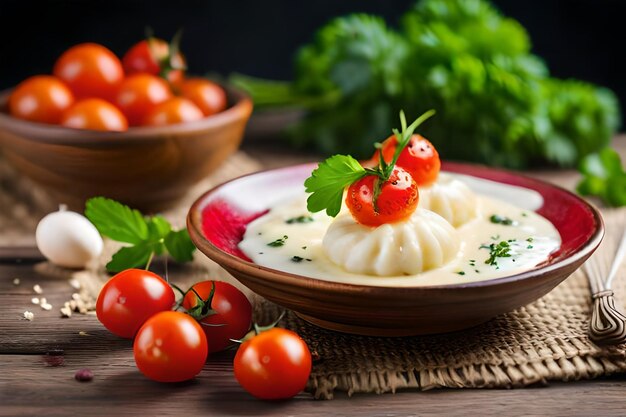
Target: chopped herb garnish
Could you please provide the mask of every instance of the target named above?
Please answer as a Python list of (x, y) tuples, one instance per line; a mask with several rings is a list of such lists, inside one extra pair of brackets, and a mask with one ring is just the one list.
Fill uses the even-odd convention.
[(262, 236), (262, 232), (261, 232), (256, 233), (260, 236), (261, 234)]
[(306, 258), (306, 262), (307, 261), (311, 262), (313, 260), (309, 258)]
[(530, 237), (525, 240), (528, 242), (533, 242), (533, 238), (531, 237)]
[(476, 274), (477, 273), (479, 273), (481, 272), (477, 269), (475, 269)]
[(457, 271), (456, 274), (461, 275), (465, 275), (465, 272), (463, 271)]
[(274, 247), (279, 247), (284, 245), (286, 240), (289, 238), (287, 237), (289, 236), (285, 235), (283, 237), (269, 243), (267, 243), (267, 246)]
[(494, 235), (496, 236), (491, 236), (491, 239), (495, 241), (495, 240), (499, 240), (500, 239), (500, 235)]
[(533, 249), (534, 247), (534, 246), (529, 244), (527, 247), (527, 249)]
[(291, 218), (285, 221), (285, 223), (289, 224), (302, 223), (309, 223), (314, 221), (313, 217), (308, 215), (302, 215), (300, 216)]
[(258, 252), (259, 256), (260, 255), (264, 254), (264, 252)]
[(490, 256), (484, 262), (489, 265), (498, 267), (497, 258), (511, 257), (510, 250), (511, 248), (509, 242), (505, 241), (502, 241), (497, 244), (493, 243), (489, 245), (481, 245), (480, 247), (481, 249), (485, 248), (490, 250)]
[(304, 259), (303, 257), (297, 256), (293, 256), (291, 259), (292, 262), (294, 262), (298, 263), (303, 261)]
[(305, 250), (307, 249), (307, 246), (302, 246), (302, 249)]
[(520, 214), (524, 217), (527, 217), (529, 215), (525, 212), (523, 212)]
[(517, 224), (517, 222), (507, 217), (498, 215), (497, 214), (493, 214), (489, 219), (492, 223), (496, 224), (500, 224), (508, 226), (515, 225)]

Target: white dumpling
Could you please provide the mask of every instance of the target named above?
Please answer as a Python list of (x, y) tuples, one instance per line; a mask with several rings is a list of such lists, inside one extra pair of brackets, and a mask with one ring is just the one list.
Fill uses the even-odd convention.
[(423, 209), (430, 210), (440, 215), (455, 227), (459, 227), (477, 217), (477, 199), (475, 195), (465, 183), (451, 176), (441, 173), (436, 183), (431, 186), (419, 188), (419, 202), (418, 207)]
[(375, 228), (364, 226), (356, 222), (349, 213), (342, 213), (332, 222), (323, 239), (323, 248), (328, 257), (336, 264), (353, 273), (382, 276), (412, 275), (442, 266), (450, 261), (456, 256), (460, 241), (456, 231), (445, 219), (433, 212), (418, 208), (407, 221), (382, 225)]

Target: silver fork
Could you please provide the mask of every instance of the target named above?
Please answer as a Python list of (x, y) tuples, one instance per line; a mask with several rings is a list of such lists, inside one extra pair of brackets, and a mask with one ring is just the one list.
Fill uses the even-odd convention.
[[(613, 345), (626, 342), (626, 317), (619, 307), (615, 305), (614, 293), (612, 289), (612, 284), (626, 254), (626, 231), (623, 231), (618, 250), (614, 251), (615, 239), (608, 235), (605, 248), (601, 247), (583, 267), (590, 284), (593, 301), (592, 314), (589, 329), (590, 340), (599, 345)], [(605, 269), (611, 263), (609, 274), (605, 276)], [(623, 228), (623, 223), (619, 222), (614, 226)], [(614, 256), (612, 262), (610, 256)], [(606, 280), (602, 279), (606, 276)]]

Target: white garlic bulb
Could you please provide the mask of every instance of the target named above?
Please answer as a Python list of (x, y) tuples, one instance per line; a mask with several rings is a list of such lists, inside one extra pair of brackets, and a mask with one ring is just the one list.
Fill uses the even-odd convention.
[(48, 214), (39, 222), (36, 231), (36, 240), (37, 246), (43, 255), (51, 262), (59, 266), (70, 268), (83, 268), (91, 260), (97, 257), (102, 253), (103, 241), (95, 226), (81, 214), (70, 211), (66, 211), (64, 206), (61, 206), (59, 211)]

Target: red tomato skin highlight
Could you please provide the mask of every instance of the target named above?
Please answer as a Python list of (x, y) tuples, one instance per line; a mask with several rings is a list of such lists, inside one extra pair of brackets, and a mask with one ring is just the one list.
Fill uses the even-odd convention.
[(207, 339), (199, 324), (187, 314), (174, 311), (164, 311), (157, 314), (148, 319), (138, 331), (133, 346), (133, 351), (136, 364), (138, 368), (146, 377), (159, 382), (180, 382), (194, 378), (202, 369), (206, 361), (208, 353)]
[(192, 102), (187, 99), (179, 97), (173, 97), (154, 107), (151, 112), (150, 111), (142, 124), (149, 126), (161, 126), (196, 121), (201, 119), (204, 117), (201, 110)]
[(417, 184), (410, 174), (402, 168), (396, 166), (389, 179), (383, 184), (377, 200), (377, 212), (373, 205), (374, 188), (377, 177), (373, 175), (368, 175), (349, 186), (346, 197), (346, 204), (355, 220), (361, 224), (372, 227), (376, 227), (386, 223), (395, 223), (406, 219), (416, 210), (419, 199), (419, 194)]
[(63, 112), (69, 108), (74, 102), (74, 97), (71, 91), (62, 81), (57, 78), (52, 76), (41, 75), (30, 77), (23, 81), (14, 89), (9, 98), (8, 108), (10, 114), (14, 117), (35, 122), (54, 124), (59, 123)]
[(236, 354), (234, 361), (234, 369), (235, 377), (243, 388), (255, 397), (262, 399), (273, 400), (290, 398), (296, 395), (304, 389), (310, 375), (312, 364), (311, 354), (305, 342), (294, 332), (280, 328), (274, 328), (263, 332), (242, 344)]
[(108, 49), (101, 45), (93, 43), (83, 43), (72, 47), (65, 51), (57, 60), (53, 69), (53, 75), (65, 82), (77, 99), (95, 97), (112, 101), (123, 78), (124, 74), (120, 60)]
[[(244, 337), (250, 328), (252, 317), (252, 306), (244, 294), (231, 284), (219, 281), (204, 281), (193, 285), (194, 289), (202, 299), (206, 300), (210, 293), (214, 282), (215, 290), (211, 305), (212, 309), (219, 313), (202, 318), (202, 323), (221, 326), (201, 326), (210, 342), (209, 347), (209, 353), (220, 351), (233, 344), (230, 339), (238, 340)], [(188, 291), (183, 301), (183, 307), (188, 310), (197, 304), (197, 298), (193, 291)]]
[(125, 117), (119, 109), (110, 103), (104, 100), (95, 98), (83, 99), (78, 101), (64, 112), (60, 124), (64, 126), (77, 129), (83, 129), (103, 131), (126, 131), (128, 128), (128, 123)]
[[(403, 168), (411, 174), (419, 186), (428, 186), (436, 181), (440, 170), (441, 164), (439, 155), (434, 146), (426, 139), (420, 135), (414, 134), (405, 148), (400, 155), (396, 165)], [(391, 135), (383, 144), (382, 150), (385, 161), (390, 162), (393, 158), (397, 144), (397, 140), (395, 135)], [(378, 162), (378, 150), (371, 159)]]
[(181, 95), (191, 101), (198, 106), (205, 116), (210, 116), (224, 110), (227, 105), (227, 99), (225, 91), (217, 84), (208, 80), (200, 78), (189, 78), (182, 82), (180, 89)]
[(159, 61), (167, 57), (169, 50), (169, 46), (164, 40), (156, 38), (152, 38), (149, 40), (143, 40), (132, 46), (122, 58), (122, 64), (126, 75), (130, 75), (140, 73), (146, 73), (154, 75), (159, 75), (160, 71)]
[(152, 272), (139, 269), (129, 269), (115, 275), (103, 286), (96, 303), (96, 312), (99, 320), (111, 333), (124, 338), (133, 338), (140, 327), (147, 319), (159, 312), (170, 310), (175, 303), (175, 295), (170, 286), (160, 277)]
[[(167, 42), (161, 39), (152, 37), (148, 40), (142, 40), (129, 49), (122, 59), (123, 71), (128, 75), (143, 73), (151, 74), (157, 76), (165, 75), (166, 80), (174, 87), (178, 87), (183, 82), (186, 72), (182, 69), (171, 69), (166, 74), (162, 74), (162, 61), (168, 58), (170, 48)], [(186, 63), (184, 56), (180, 52), (171, 58), (172, 65), (181, 68), (185, 67)]]
[(159, 104), (173, 97), (173, 95), (169, 86), (164, 80), (156, 76), (148, 74), (136, 74), (126, 78), (120, 85), (115, 99), (115, 103), (120, 110), (125, 114), (131, 126), (139, 126), (150, 112)]

